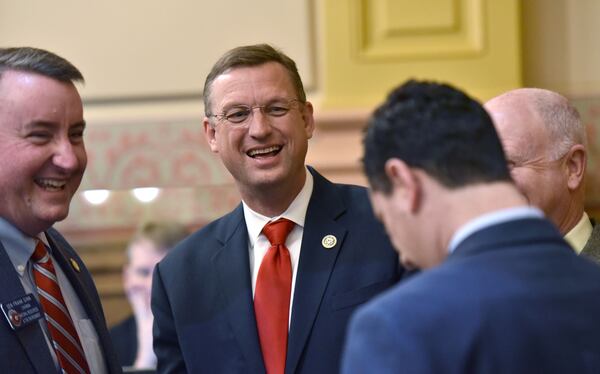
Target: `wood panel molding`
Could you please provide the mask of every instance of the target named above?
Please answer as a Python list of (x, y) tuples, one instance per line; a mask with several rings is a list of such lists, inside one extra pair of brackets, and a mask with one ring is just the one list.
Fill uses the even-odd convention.
[(423, 0), (416, 2), (409, 0), (382, 0), (378, 1), (360, 0), (353, 0), (351, 8), (352, 18), (356, 25), (353, 41), (355, 52), (361, 60), (401, 60), (409, 58), (431, 58), (466, 57), (480, 55), (484, 49), (485, 32), (482, 0)]

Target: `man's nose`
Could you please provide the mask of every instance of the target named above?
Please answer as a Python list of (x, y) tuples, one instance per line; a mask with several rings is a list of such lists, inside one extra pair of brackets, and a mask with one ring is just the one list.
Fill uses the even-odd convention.
[(268, 115), (265, 114), (263, 108), (259, 106), (251, 107), (251, 112), (248, 124), (248, 128), (249, 134), (253, 137), (263, 137), (269, 134), (272, 129), (271, 124), (271, 120)]
[(81, 161), (78, 156), (77, 147), (81, 147), (80, 145), (76, 145), (72, 144), (69, 140), (65, 139), (60, 141), (57, 145), (53, 159), (54, 164), (62, 169), (69, 171), (75, 170), (80, 167), (80, 163)]

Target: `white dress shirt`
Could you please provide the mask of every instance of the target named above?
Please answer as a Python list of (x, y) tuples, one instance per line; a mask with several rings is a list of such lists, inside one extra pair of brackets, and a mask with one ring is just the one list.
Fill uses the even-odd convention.
[(593, 227), (590, 220), (588, 215), (584, 212), (578, 223), (564, 236), (565, 239), (577, 253), (580, 254), (587, 243), (593, 231)]
[(306, 178), (305, 183), (302, 189), (287, 209), (281, 215), (274, 217), (267, 217), (256, 212), (251, 209), (243, 202), (243, 209), (249, 237), (249, 253), (250, 271), (252, 275), (252, 292), (254, 297), (258, 272), (263, 259), (270, 246), (268, 239), (262, 232), (263, 227), (269, 222), (277, 220), (281, 218), (285, 218), (295, 223), (294, 227), (286, 239), (286, 246), (289, 250), (290, 254), (292, 271), (292, 281), (290, 297), (290, 304), (288, 326), (291, 321), (291, 317), (296, 279), (306, 213), (313, 189), (313, 177), (306, 169)]
[(462, 241), (472, 234), (490, 226), (514, 220), (529, 218), (543, 218), (544, 216), (543, 212), (537, 208), (529, 206), (520, 206), (518, 207), (509, 208), (499, 210), (479, 216), (474, 219), (469, 221), (458, 229), (453, 236), (448, 247), (448, 251), (452, 253)]

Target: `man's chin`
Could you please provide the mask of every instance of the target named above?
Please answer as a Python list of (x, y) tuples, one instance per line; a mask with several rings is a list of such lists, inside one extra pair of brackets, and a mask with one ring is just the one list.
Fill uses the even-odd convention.
[(54, 223), (62, 221), (67, 218), (69, 211), (69, 207), (54, 207), (46, 210), (41, 212), (37, 215), (38, 220), (46, 223), (50, 228)]
[(19, 221), (17, 227), (28, 236), (34, 237), (45, 231), (54, 225), (57, 220), (53, 220), (46, 217), (35, 216), (37, 217), (30, 217), (24, 220)]
[(274, 170), (271, 170), (260, 173), (257, 173), (249, 178), (248, 179), (246, 184), (254, 189), (267, 189), (272, 188), (280, 183), (284, 183), (286, 180), (285, 176), (281, 173)]

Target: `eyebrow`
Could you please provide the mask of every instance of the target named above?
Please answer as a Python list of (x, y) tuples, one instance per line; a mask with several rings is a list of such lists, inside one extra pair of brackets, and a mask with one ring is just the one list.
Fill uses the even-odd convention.
[[(237, 101), (233, 101), (231, 102), (226, 104), (222, 107), (221, 111), (225, 111), (232, 108), (239, 107), (250, 107), (254, 105), (246, 103), (245, 103)], [(257, 105), (264, 106), (270, 105), (275, 103), (286, 102), (293, 100), (295, 100), (285, 97), (280, 96), (282, 97), (275, 97), (268, 100), (263, 103), (259, 104), (255, 104)]]
[(82, 127), (84, 130), (87, 126), (87, 124), (85, 120), (84, 120), (77, 122), (69, 126), (69, 128), (78, 127)]
[[(37, 128), (54, 128), (58, 126), (59, 125), (55, 122), (39, 120), (38, 120), (27, 123), (23, 128), (26, 130), (29, 130)], [(73, 128), (74, 127), (82, 127), (85, 129), (87, 125), (85, 120), (83, 120), (69, 125), (69, 129)]]

